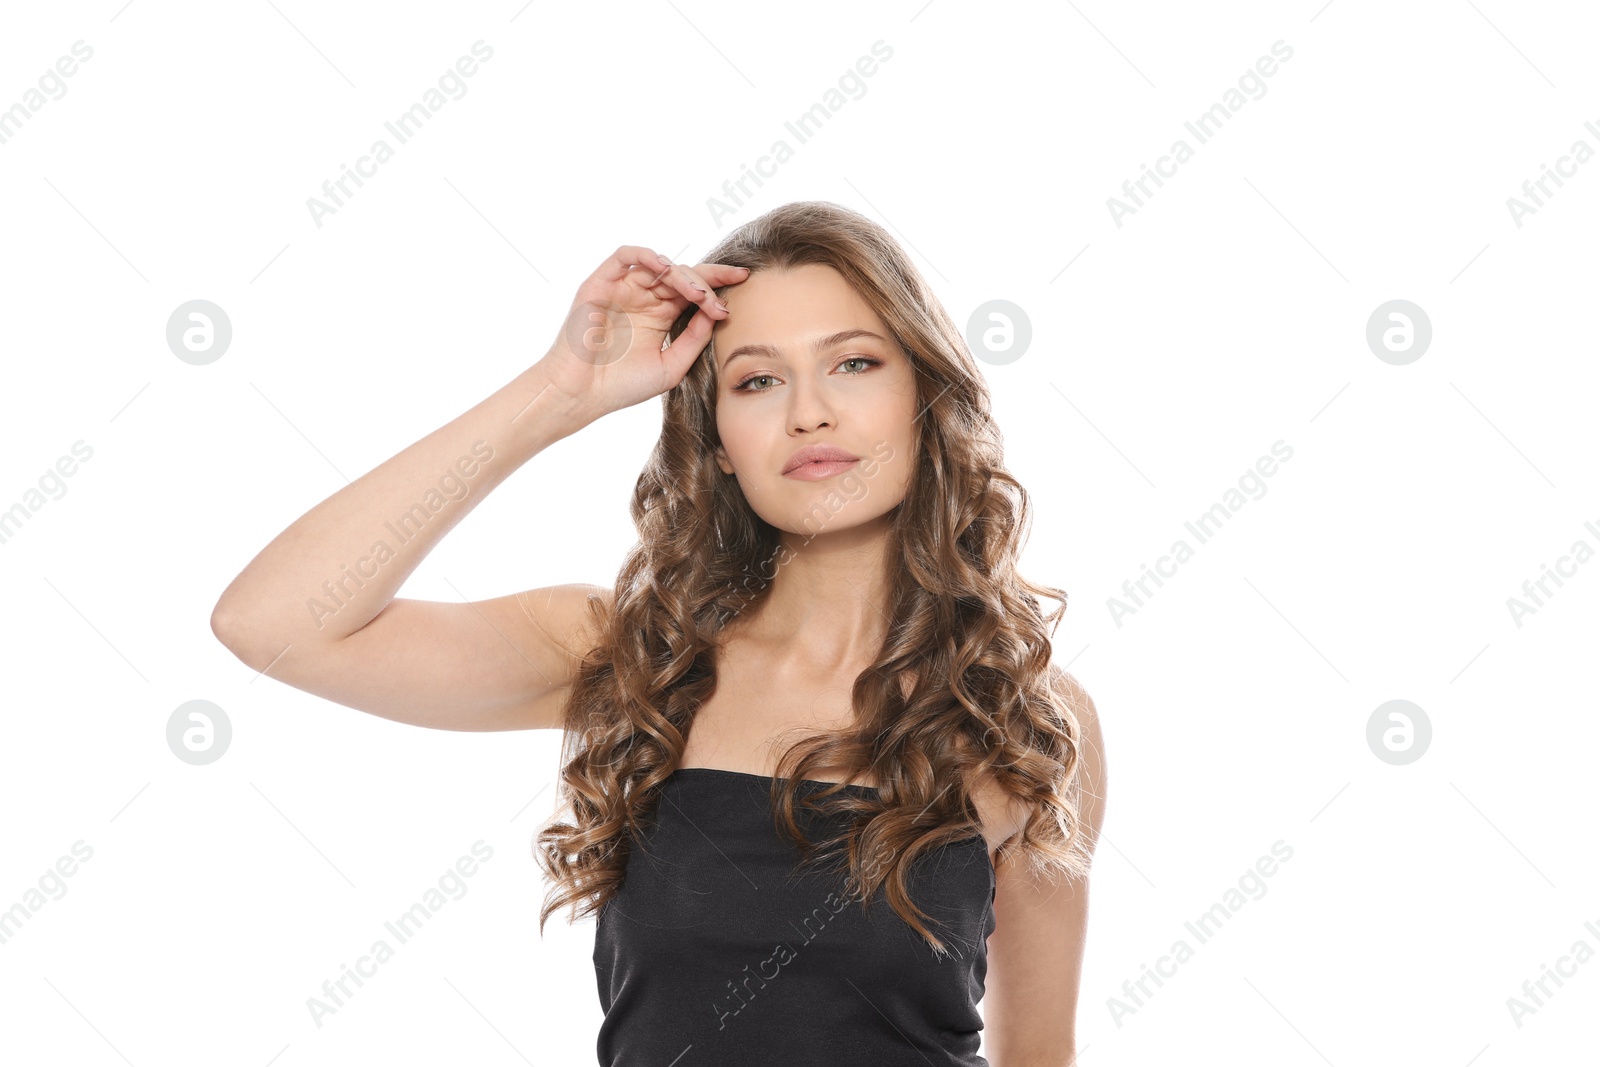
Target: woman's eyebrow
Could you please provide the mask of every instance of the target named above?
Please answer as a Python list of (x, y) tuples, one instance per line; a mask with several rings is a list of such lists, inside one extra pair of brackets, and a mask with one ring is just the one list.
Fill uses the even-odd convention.
[[(887, 343), (887, 339), (870, 330), (855, 328), (840, 331), (817, 339), (812, 346), (813, 352), (819, 352), (850, 340), (865, 337)], [(762, 343), (753, 343), (739, 346), (733, 350), (721, 364), (725, 368), (740, 357), (755, 356), (763, 356), (769, 358), (781, 358), (781, 354), (776, 347)]]

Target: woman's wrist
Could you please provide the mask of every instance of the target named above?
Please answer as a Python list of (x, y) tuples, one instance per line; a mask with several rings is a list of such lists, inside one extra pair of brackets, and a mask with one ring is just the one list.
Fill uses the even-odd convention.
[(528, 368), (506, 387), (507, 429), (517, 440), (534, 445), (532, 450), (520, 449), (530, 455), (594, 422), (606, 413), (580, 397), (572, 396), (553, 381), (545, 362), (541, 361)]

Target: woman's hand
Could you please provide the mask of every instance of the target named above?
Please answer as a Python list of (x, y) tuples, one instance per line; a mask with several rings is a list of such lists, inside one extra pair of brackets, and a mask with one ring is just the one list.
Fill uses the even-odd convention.
[[(728, 313), (711, 290), (745, 280), (748, 269), (712, 263), (691, 267), (675, 263), (643, 246), (621, 246), (580, 285), (559, 337), (541, 362), (549, 372), (549, 383), (576, 406), (602, 415), (657, 396), (679, 383), (711, 337), (713, 320), (725, 319)], [(674, 320), (691, 304), (700, 306), (681, 335), (664, 351), (662, 346)]]

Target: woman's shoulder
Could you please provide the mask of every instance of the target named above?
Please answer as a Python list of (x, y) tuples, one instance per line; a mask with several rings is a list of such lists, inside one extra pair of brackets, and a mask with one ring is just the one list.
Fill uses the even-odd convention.
[[(968, 789), (974, 803), (984, 815), (991, 841), (1009, 841), (1020, 833), (1036, 805), (1026, 799), (1014, 796), (998, 782), (993, 772), (975, 768), (969, 773)], [(1067, 671), (1052, 662), (1047, 675), (1048, 683), (1072, 717), (1073, 734), (1082, 756), (1088, 748), (1096, 755), (1100, 746), (1100, 730), (1094, 702), (1083, 685)], [(970, 743), (963, 739), (957, 743), (964, 751), (971, 752)]]

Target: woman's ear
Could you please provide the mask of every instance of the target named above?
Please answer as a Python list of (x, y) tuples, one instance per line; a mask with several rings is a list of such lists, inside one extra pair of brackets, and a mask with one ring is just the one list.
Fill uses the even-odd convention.
[(734, 468), (728, 460), (724, 447), (718, 445), (714, 451), (715, 459), (718, 466), (724, 474), (734, 474)]

